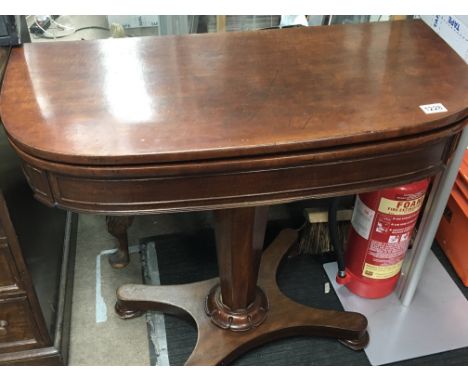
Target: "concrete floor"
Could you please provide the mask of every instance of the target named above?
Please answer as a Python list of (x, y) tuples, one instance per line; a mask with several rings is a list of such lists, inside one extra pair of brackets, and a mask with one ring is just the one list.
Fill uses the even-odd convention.
[[(145, 316), (126, 321), (119, 319), (114, 312), (115, 292), (118, 287), (125, 283), (142, 283), (140, 258), (138, 253), (133, 253), (130, 265), (122, 270), (112, 269), (108, 263), (106, 256), (98, 256), (102, 251), (115, 248), (114, 238), (106, 231), (105, 216), (80, 215), (79, 220), (74, 283), (72, 310), (69, 365), (149, 365), (149, 353)], [(102, 297), (102, 308), (107, 310), (103, 322), (96, 322), (96, 302), (99, 289)], [(97, 273), (97, 260), (100, 264), (101, 278)]]

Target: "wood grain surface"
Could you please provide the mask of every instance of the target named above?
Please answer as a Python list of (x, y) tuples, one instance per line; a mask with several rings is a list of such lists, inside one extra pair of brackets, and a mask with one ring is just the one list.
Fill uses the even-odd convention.
[[(1, 93), (0, 113), (9, 136), (20, 149), (36, 157), (68, 164), (136, 164), (250, 156), (271, 153), (282, 153), (376, 141), (422, 133), (464, 119), (468, 112), (468, 74), (466, 65), (451, 48), (420, 20), (393, 22), (212, 34), (29, 44), (13, 49)], [(419, 105), (442, 102), (449, 112), (428, 115), (419, 110)]]

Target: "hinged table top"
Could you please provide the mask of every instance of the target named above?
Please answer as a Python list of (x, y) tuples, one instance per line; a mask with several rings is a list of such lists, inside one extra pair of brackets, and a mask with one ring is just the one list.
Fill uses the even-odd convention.
[[(194, 35), (30, 44), (13, 49), (5, 75), (0, 102), (0, 114), (8, 134), (14, 143), (28, 154), (51, 161), (75, 164), (130, 164), (171, 162), (253, 156), (319, 149), (365, 142), (373, 142), (420, 133), (458, 121), (468, 116), (468, 66), (428, 27), (420, 21), (410, 21)], [(426, 115), (419, 106), (440, 102), (448, 111)]]

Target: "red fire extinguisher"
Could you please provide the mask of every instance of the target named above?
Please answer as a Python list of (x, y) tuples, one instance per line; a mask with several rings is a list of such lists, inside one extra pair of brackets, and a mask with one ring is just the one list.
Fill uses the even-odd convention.
[(399, 278), (402, 264), (429, 184), (429, 179), (397, 187), (384, 189), (378, 191), (360, 194), (356, 198), (347, 247), (344, 254), (344, 269), (337, 276), (337, 282), (345, 285), (351, 291), (360, 296), (368, 298), (380, 298), (388, 295), (393, 291)]

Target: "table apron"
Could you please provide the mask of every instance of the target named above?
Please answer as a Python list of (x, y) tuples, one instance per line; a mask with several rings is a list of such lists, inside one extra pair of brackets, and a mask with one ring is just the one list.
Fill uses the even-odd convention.
[(104, 177), (95, 172), (77, 176), (42, 168), (37, 165), (41, 161), (26, 162), (23, 154), (23, 169), (29, 183), (34, 191), (36, 198), (45, 203), (74, 211), (111, 214), (137, 214), (220, 209), (289, 202), (310, 198), (357, 193), (405, 183), (434, 175), (444, 167), (457, 134), (405, 151), (396, 151), (325, 162), (291, 165), (283, 167), (257, 170), (233, 171), (166, 176), (162, 176), (156, 172), (154, 176), (133, 176), (129, 170), (128, 177), (109, 178), (108, 174)]

